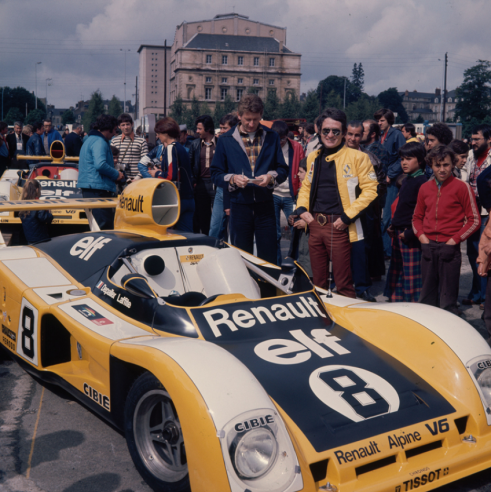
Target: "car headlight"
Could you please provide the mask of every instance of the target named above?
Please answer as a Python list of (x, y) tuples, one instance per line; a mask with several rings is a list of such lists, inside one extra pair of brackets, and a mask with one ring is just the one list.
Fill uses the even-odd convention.
[(478, 375), (476, 374), (478, 383), (488, 406), (491, 406), (491, 368), (486, 368)]
[(253, 429), (241, 436), (237, 435), (238, 441), (232, 445), (231, 450), (233, 453), (233, 461), (237, 470), (239, 475), (247, 479), (257, 478), (265, 474), (271, 468), (275, 461), (277, 454), (278, 445), (275, 437), (269, 429), (265, 428)]

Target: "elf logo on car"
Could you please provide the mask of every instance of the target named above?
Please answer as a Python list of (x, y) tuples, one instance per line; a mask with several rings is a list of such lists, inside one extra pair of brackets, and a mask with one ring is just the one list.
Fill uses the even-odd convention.
[(98, 250), (102, 249), (106, 244), (113, 240), (110, 238), (99, 237), (97, 239), (91, 236), (89, 236), (80, 240), (71, 247), (70, 254), (73, 256), (77, 256), (81, 259), (88, 261), (93, 254)]
[(367, 370), (357, 367), (338, 365), (319, 367), (310, 375), (309, 382), (311, 388), (314, 393), (324, 404), (353, 421), (360, 422), (383, 415), (399, 411), (400, 401), (397, 391), (385, 379)]

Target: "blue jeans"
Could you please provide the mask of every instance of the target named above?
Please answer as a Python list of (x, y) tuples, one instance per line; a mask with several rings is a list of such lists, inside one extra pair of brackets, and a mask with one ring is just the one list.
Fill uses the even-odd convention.
[(282, 262), (281, 245), (281, 228), (280, 221), (281, 209), (288, 220), (289, 215), (293, 212), (295, 205), (295, 201), (291, 196), (285, 197), (278, 196), (273, 194), (275, 214), (276, 218), (276, 227), (277, 249), (277, 265), (281, 266)]
[(227, 232), (228, 216), (224, 213), (223, 196), (223, 188), (217, 186), (216, 190), (212, 213), (209, 234), (210, 236), (215, 237), (219, 239), (226, 240), (227, 238)]
[(254, 254), (254, 237), (256, 241), (257, 256), (270, 263), (275, 264), (277, 257), (277, 251), (275, 228), (275, 223), (274, 202), (272, 200), (265, 202), (257, 202), (250, 204), (231, 202), (230, 223), (230, 232), (232, 244), (250, 254)]
[[(100, 230), (114, 230), (114, 223), (115, 209), (111, 208), (101, 208), (103, 209), (93, 208), (92, 211), (93, 216), (99, 226)], [(82, 194), (83, 198), (106, 198), (115, 197), (115, 193), (108, 191), (104, 190), (92, 189), (86, 189), (82, 188)]]
[(488, 279), (488, 277), (480, 277), (477, 272), (478, 266), (476, 262), (478, 256), (479, 244), (480, 239), (487, 222), (486, 218), (482, 216), (482, 221), (480, 229), (467, 239), (467, 253), (473, 276), (472, 287), (467, 297), (468, 299), (472, 300), (476, 303), (484, 303)]
[(390, 257), (392, 249), (391, 244), (391, 239), (386, 232), (391, 222), (391, 206), (398, 194), (399, 190), (395, 184), (389, 183), (387, 187), (387, 195), (385, 204), (383, 212), (382, 225), (382, 233), (383, 237), (384, 251), (385, 255)]
[(193, 232), (193, 220), (195, 208), (195, 203), (194, 198), (190, 198), (186, 199), (181, 199), (180, 217), (177, 223), (172, 228), (184, 232)]

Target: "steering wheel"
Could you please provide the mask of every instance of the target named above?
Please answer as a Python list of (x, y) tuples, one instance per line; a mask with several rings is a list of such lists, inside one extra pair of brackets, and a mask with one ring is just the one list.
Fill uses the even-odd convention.
[(213, 295), (209, 297), (208, 297), (202, 301), (201, 302), (199, 305), (199, 306), (203, 306), (214, 301), (215, 299), (224, 294), (215, 294), (217, 295)]

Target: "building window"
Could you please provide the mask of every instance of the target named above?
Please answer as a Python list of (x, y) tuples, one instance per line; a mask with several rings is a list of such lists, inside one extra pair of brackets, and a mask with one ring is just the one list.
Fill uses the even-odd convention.
[(222, 55), (222, 63), (223, 65), (227, 65), (228, 63), (228, 55)]
[(212, 82), (212, 78), (210, 77), (206, 77), (206, 83), (211, 83)]
[(243, 78), (238, 78), (237, 83), (239, 84), (243, 84)]
[(222, 77), (221, 83), (223, 84), (227, 84), (227, 77)]
[(259, 66), (259, 57), (254, 57), (254, 66)]
[(271, 86), (275, 84), (275, 80), (273, 79), (269, 79), (269, 85), (271, 85)]
[(253, 85), (259, 85), (259, 79), (253, 79)]
[(205, 88), (205, 100), (211, 100), (211, 95), (212, 89), (210, 88)]
[(448, 102), (451, 103), (452, 103), (452, 98), (448, 98)]
[(275, 65), (275, 60), (274, 58), (270, 58), (269, 61), (269, 65), (270, 67), (274, 67)]
[(237, 99), (235, 100), (240, 101), (243, 95), (243, 93), (244, 89), (237, 89)]
[(206, 62), (207, 64), (211, 64), (212, 62), (212, 55), (206, 55)]
[(224, 101), (227, 95), (228, 91), (228, 89), (226, 88), (221, 88), (221, 100)]
[(239, 56), (238, 59), (238, 65), (243, 65), (244, 63), (244, 58), (243, 56)]

